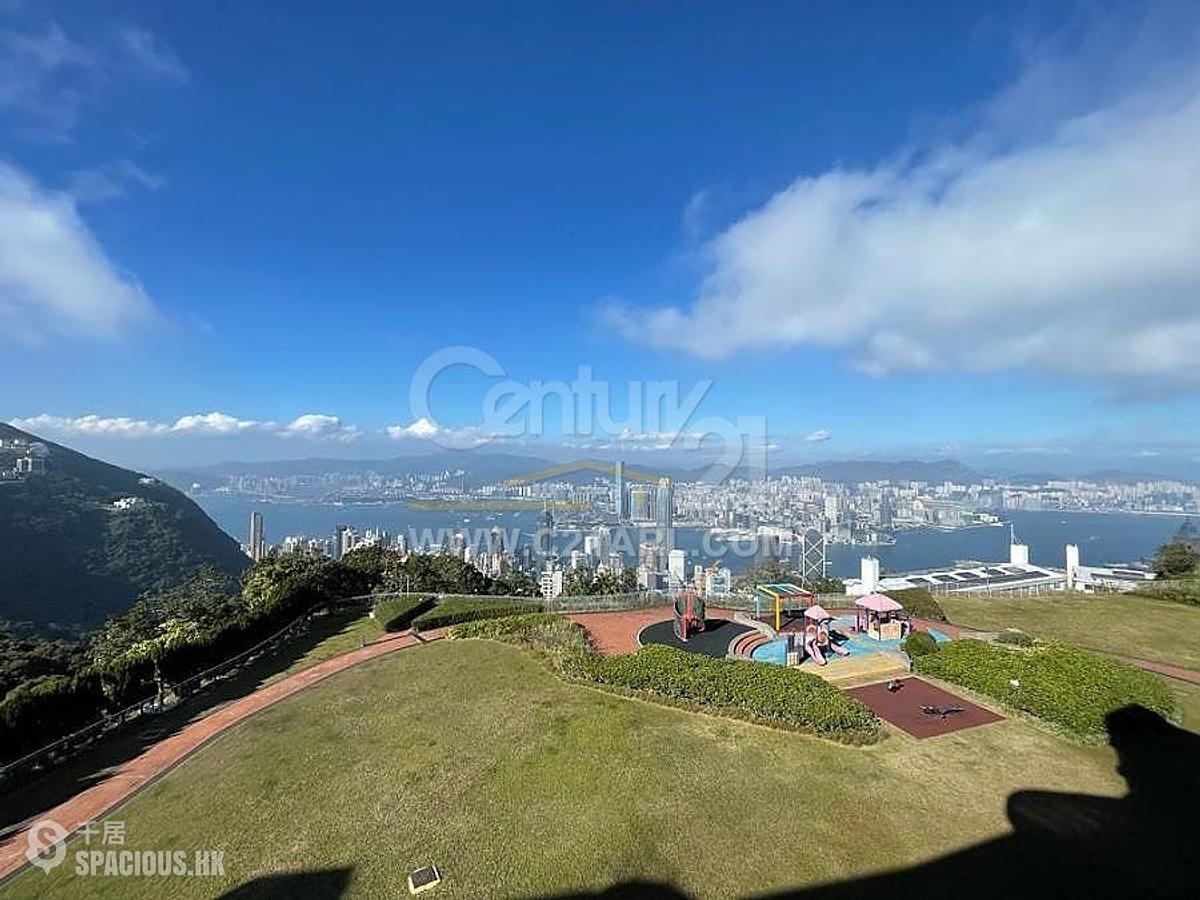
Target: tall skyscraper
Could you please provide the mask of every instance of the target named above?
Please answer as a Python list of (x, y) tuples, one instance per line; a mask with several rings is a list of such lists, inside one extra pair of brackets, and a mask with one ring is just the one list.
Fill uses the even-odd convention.
[(252, 511), (250, 519), (250, 524), (248, 548), (250, 557), (257, 562), (263, 558), (265, 551), (262, 514), (256, 511)]
[(659, 544), (664, 552), (668, 552), (674, 548), (673, 509), (673, 487), (671, 479), (665, 477), (660, 479), (655, 499), (656, 506), (655, 515)]
[(625, 496), (624, 469), (624, 464), (620, 461), (616, 461), (614, 467), (614, 486), (613, 507), (615, 516), (618, 522), (626, 520), (627, 515)]
[(670, 478), (665, 477), (660, 479), (656, 496), (656, 524), (661, 528), (671, 528), (673, 523), (673, 486)]

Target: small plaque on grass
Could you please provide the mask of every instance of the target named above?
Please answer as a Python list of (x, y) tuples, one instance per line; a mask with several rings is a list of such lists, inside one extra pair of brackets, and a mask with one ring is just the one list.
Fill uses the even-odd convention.
[(431, 865), (419, 869), (411, 873), (408, 877), (408, 887), (411, 894), (415, 895), (436, 887), (440, 882), (440, 874), (437, 868)]

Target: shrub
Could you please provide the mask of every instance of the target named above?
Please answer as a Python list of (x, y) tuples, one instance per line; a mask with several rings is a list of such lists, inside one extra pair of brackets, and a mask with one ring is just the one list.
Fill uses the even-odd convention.
[(905, 640), (903, 644), (903, 650), (911, 659), (938, 652), (938, 643), (929, 633), (918, 631), (912, 631)]
[(1138, 587), (1135, 593), (1139, 595), (1161, 600), (1189, 605), (1200, 605), (1200, 580), (1193, 578), (1157, 580)]
[(593, 653), (585, 630), (578, 624), (563, 616), (545, 613), (529, 614), (473, 621), (455, 626), (447, 636), (451, 639), (489, 639), (534, 650), (548, 656), (553, 667), (562, 674), (575, 678), (590, 678), (598, 658)]
[(1045, 643), (1023, 651), (974, 640), (958, 640), (942, 646), (940, 652), (915, 659), (916, 672), (963, 686), (1055, 724), (1082, 738), (1097, 739), (1106, 736), (1105, 718), (1110, 712), (1129, 705), (1140, 705), (1168, 717), (1174, 713), (1174, 698), (1168, 687), (1154, 675), (1091, 652), (1065, 645)]
[(623, 689), (647, 693), (656, 698), (684, 705), (696, 705), (735, 717), (838, 739), (850, 743), (870, 743), (878, 738), (879, 721), (868, 707), (842, 692), (823, 679), (797, 670), (743, 660), (717, 659), (659, 645), (649, 645), (634, 653), (601, 659), (595, 675), (601, 683)]
[(879, 721), (868, 707), (816, 676), (790, 669), (742, 660), (715, 659), (662, 646), (647, 646), (635, 653), (604, 658), (593, 652), (582, 627), (561, 616), (542, 614), (497, 619), (460, 625), (451, 630), (450, 638), (487, 638), (543, 651), (560, 674), (616, 692), (631, 694), (656, 701), (819, 735), (849, 743), (871, 743), (879, 738)]
[(418, 616), (434, 608), (436, 602), (433, 598), (412, 596), (395, 599), (384, 599), (377, 602), (374, 608), (375, 618), (385, 632), (396, 632), (406, 630)]
[(1009, 628), (999, 633), (996, 639), (999, 643), (1022, 647), (1026, 647), (1033, 646), (1035, 642), (1032, 636), (1018, 629)]
[(417, 616), (413, 623), (420, 629), (433, 629), (477, 620), (527, 614), (541, 611), (541, 604), (537, 602), (529, 602), (451, 597), (440, 602), (433, 608)]
[(911, 588), (893, 591), (889, 591), (888, 595), (901, 604), (910, 616), (938, 622), (947, 622), (947, 617), (931, 592), (925, 588)]

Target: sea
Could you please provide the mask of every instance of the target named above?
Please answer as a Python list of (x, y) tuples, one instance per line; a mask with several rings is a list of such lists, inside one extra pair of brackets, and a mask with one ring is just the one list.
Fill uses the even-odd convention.
[[(925, 528), (900, 531), (891, 545), (830, 545), (826, 551), (831, 576), (857, 577), (862, 556), (877, 556), (884, 571), (895, 573), (955, 565), (958, 561), (1007, 562), (1009, 555), (1010, 527), (1018, 542), (1028, 544), (1032, 563), (1063, 567), (1066, 543), (1078, 544), (1083, 564), (1135, 563), (1147, 559), (1177, 531), (1184, 517), (1167, 514), (1009, 511), (1003, 514), (1003, 524), (947, 530)], [(542, 520), (540, 511), (489, 512), (410, 509), (405, 502), (339, 505), (257, 501), (249, 498), (205, 495), (195, 499), (205, 511), (228, 534), (242, 542), (247, 540), (251, 511), (262, 513), (267, 543), (281, 543), (286, 535), (328, 538), (338, 525), (348, 525), (360, 532), (370, 528), (405, 536), (409, 546), (441, 545), (447, 536), (461, 531), (474, 546), (485, 546), (490, 532), (499, 528), (507, 548), (517, 547), (532, 542)], [(722, 559), (736, 574), (754, 563), (758, 549), (752, 540), (723, 540), (701, 527), (680, 526), (675, 529), (675, 546), (688, 552), (688, 565)], [(614, 547), (623, 552), (627, 566), (635, 562), (638, 543), (655, 535), (654, 527), (613, 529)], [(556, 550), (565, 555), (582, 545), (582, 532), (557, 529), (554, 539)]]

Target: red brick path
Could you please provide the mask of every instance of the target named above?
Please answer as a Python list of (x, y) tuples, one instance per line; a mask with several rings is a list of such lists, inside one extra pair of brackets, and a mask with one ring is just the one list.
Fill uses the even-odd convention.
[[(33, 820), (52, 819), (72, 834), (87, 822), (98, 820), (149, 782), (180, 762), (215, 737), (264, 709), (334, 674), (388, 653), (442, 638), (445, 628), (423, 633), (419, 640), (406, 634), (390, 635), (341, 656), (324, 661), (217, 709), (202, 719), (192, 723), (118, 767), (104, 780), (38, 816)], [(0, 842), (0, 882), (25, 865), (28, 828), (22, 828)]]

